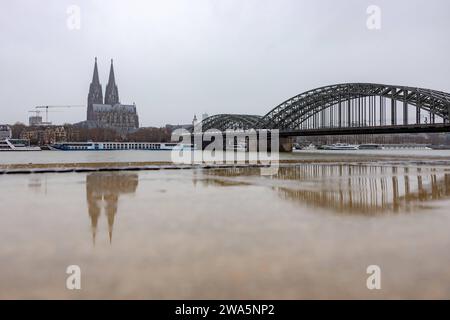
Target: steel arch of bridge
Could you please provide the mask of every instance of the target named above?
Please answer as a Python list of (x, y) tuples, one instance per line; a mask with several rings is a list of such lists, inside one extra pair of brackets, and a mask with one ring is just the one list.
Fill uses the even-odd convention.
[(223, 131), (230, 130), (246, 130), (251, 129), (256, 127), (256, 125), (261, 118), (261, 116), (255, 115), (224, 114), (217, 114), (209, 117), (205, 119), (199, 124), (202, 131), (213, 130)]
[(361, 83), (350, 83), (322, 87), (305, 92), (285, 101), (273, 109), (260, 120), (258, 128), (286, 130), (294, 130), (299, 128), (302, 123), (316, 114), (334, 105), (338, 105), (350, 101), (366, 97), (377, 97), (388, 98), (396, 102), (400, 102), (404, 105), (410, 105), (415, 106), (420, 110), (424, 110), (440, 117), (448, 121), (450, 109), (450, 94), (434, 90), (401, 86)]
[[(305, 122), (311, 121), (313, 128), (317, 129), (316, 120), (320, 114), (325, 114), (325, 110), (332, 108), (337, 109), (334, 122), (338, 123), (338, 127), (351, 127), (355, 126), (350, 120), (350, 106), (355, 101), (361, 105), (361, 101), (369, 100), (379, 111), (374, 111), (373, 116), (385, 117), (389, 109), (391, 113), (389, 126), (397, 126), (397, 110), (403, 110), (402, 125), (411, 125), (408, 121), (408, 105), (416, 108), (416, 124), (421, 124), (420, 112), (424, 111), (430, 114), (430, 124), (434, 124), (435, 116), (441, 118), (444, 123), (449, 124), (450, 104), (450, 94), (434, 90), (402, 86), (367, 83), (348, 83), (327, 86), (307, 91), (285, 101), (274, 108), (263, 117), (252, 115), (237, 115), (225, 114), (212, 116), (202, 121), (203, 131), (213, 128), (222, 131), (229, 129), (278, 129), (282, 132), (292, 132), (304, 129)], [(386, 105), (386, 100), (390, 100), (390, 106)], [(379, 104), (374, 100), (379, 97)], [(380, 119), (379, 126), (384, 125)], [(358, 126), (367, 126), (366, 122), (362, 125)], [(357, 115), (361, 117), (362, 111)], [(365, 101), (363, 108), (366, 108)]]

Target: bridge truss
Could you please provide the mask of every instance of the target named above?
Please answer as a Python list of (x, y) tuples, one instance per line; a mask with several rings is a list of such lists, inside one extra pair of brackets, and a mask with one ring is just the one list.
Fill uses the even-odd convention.
[(257, 124), (261, 118), (261, 116), (255, 115), (224, 114), (217, 114), (209, 117), (205, 119), (200, 123), (202, 131), (213, 130), (223, 131), (230, 130), (247, 130), (251, 129), (256, 128)]
[(279, 129), (281, 134), (290, 135), (335, 134), (395, 133), (408, 132), (437, 132), (450, 131), (450, 94), (434, 90), (401, 86), (364, 83), (350, 83), (327, 86), (305, 92), (287, 100), (274, 108), (263, 117), (243, 115), (215, 115), (202, 121), (203, 131), (214, 128), (221, 131), (228, 129)]

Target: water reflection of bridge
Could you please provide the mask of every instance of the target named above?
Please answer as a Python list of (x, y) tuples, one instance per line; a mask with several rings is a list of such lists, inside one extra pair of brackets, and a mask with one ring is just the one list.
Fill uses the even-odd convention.
[[(328, 164), (303, 164), (280, 168), (278, 174), (272, 177), (269, 184), (270, 188), (277, 192), (280, 197), (309, 206), (322, 208), (338, 212), (349, 213), (411, 212), (416, 208), (423, 207), (433, 200), (445, 199), (450, 198), (450, 172), (443, 168), (430, 168), (419, 166), (391, 165), (370, 165)], [(261, 183), (267, 185), (266, 179), (252, 179), (259, 173), (258, 169), (238, 168), (234, 169), (228, 169), (205, 171), (200, 180), (204, 183), (225, 186), (249, 185)]]
[(111, 243), (112, 238), (114, 222), (118, 207), (119, 197), (122, 194), (130, 194), (135, 193), (138, 185), (138, 175), (136, 174), (112, 172), (114, 173), (93, 173), (86, 176), (86, 193), (88, 206), (88, 210), (91, 221), (91, 225), (93, 241), (95, 243), (99, 219), (102, 211), (103, 210), (107, 218), (109, 238)]

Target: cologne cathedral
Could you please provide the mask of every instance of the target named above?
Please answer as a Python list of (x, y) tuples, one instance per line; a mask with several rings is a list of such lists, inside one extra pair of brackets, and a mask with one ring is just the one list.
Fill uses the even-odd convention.
[(87, 103), (87, 121), (83, 124), (90, 128), (97, 127), (114, 129), (121, 133), (125, 133), (132, 132), (139, 128), (139, 121), (135, 104), (131, 105), (127, 105), (121, 104), (119, 98), (118, 87), (116, 84), (113, 63), (111, 59), (111, 63), (108, 83), (106, 87), (105, 96), (103, 101), (103, 95), (102, 86), (99, 80), (97, 62), (97, 58), (95, 58), (93, 77), (92, 81), (90, 85)]

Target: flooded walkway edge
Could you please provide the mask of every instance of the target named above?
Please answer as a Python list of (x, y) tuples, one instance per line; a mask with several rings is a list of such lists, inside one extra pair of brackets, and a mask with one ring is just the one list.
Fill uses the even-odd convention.
[(269, 164), (265, 163), (244, 163), (240, 162), (219, 164), (206, 162), (202, 163), (184, 164), (177, 164), (170, 162), (115, 162), (99, 163), (95, 162), (85, 163), (48, 163), (36, 164), (32, 163), (26, 164), (0, 164), (0, 175), (7, 174), (30, 174), (51, 173), (92, 172), (134, 171), (176, 170), (203, 169), (249, 168), (260, 168), (277, 167), (293, 165), (307, 164), (354, 163), (352, 164), (391, 163), (418, 165), (423, 164), (438, 166), (450, 166), (450, 159), (435, 158), (431, 157), (426, 159), (418, 158), (381, 157), (374, 159), (368, 159), (358, 156), (359, 157), (333, 155), (329, 158), (322, 156), (316, 159), (309, 158), (305, 159), (280, 160)]

